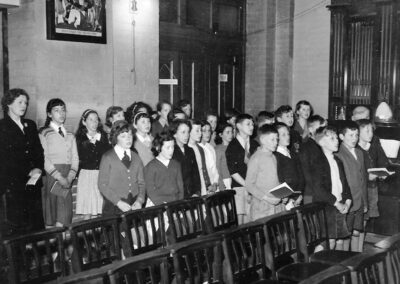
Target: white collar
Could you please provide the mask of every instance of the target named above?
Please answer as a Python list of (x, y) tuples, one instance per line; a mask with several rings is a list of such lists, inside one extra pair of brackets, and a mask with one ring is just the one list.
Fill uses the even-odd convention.
[(126, 150), (117, 144), (114, 146), (114, 150), (121, 161), (124, 156), (124, 152), (126, 151), (126, 152), (130, 159), (131, 159), (131, 153), (130, 149)]
[(151, 138), (149, 134), (145, 134), (147, 135), (144, 137), (141, 135), (137, 133), (136, 132), (136, 136), (139, 140), (139, 141), (143, 143), (147, 142), (151, 143), (152, 142)]
[(167, 167), (168, 167), (168, 166), (170, 162), (170, 160), (159, 157), (161, 156), (159, 154), (156, 158), (157, 160), (161, 162), (161, 163)]
[(94, 144), (96, 141), (100, 141), (101, 137), (101, 133), (97, 132), (94, 136), (90, 136), (88, 133), (86, 134), (90, 142)]
[(367, 142), (367, 145), (366, 143), (365, 147), (361, 144), (360, 143), (358, 144), (363, 150), (368, 151), (370, 149), (371, 145), (371, 143)]
[(277, 149), (276, 151), (287, 157), (291, 158), (290, 151), (286, 148), (282, 146), (278, 145)]
[(59, 132), (59, 128), (61, 128), (61, 129), (64, 134), (64, 137), (67, 133), (67, 132), (64, 126), (65, 125), (58, 126), (60, 125), (58, 125), (52, 121), (51, 121), (49, 126), (54, 129), (57, 133)]
[[(236, 138), (239, 142), (243, 148), (244, 149), (246, 150), (246, 144), (249, 143), (250, 143), (250, 137), (247, 137), (246, 140), (239, 134), (236, 137)], [(250, 148), (250, 145), (249, 146)]]

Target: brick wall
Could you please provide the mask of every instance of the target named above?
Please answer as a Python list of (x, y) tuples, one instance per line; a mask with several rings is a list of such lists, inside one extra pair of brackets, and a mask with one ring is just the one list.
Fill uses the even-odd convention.
[[(31, 102), (28, 110), (27, 117), (37, 120), (40, 125), (45, 117), (45, 105), (50, 98), (59, 97), (66, 101), (68, 112), (67, 124), (72, 128), (76, 127), (81, 113), (87, 108), (93, 108), (99, 111), (101, 117), (104, 117), (106, 109), (113, 104), (126, 107), (135, 100), (145, 100), (155, 105), (158, 98), (158, 41), (159, 31), (158, 14), (159, 0), (139, 1), (138, 10), (135, 14), (129, 13), (129, 1), (123, 0), (106, 0), (107, 34), (107, 44), (99, 44), (59, 41), (51, 41), (46, 39), (46, 1), (39, 1), (21, 0), (21, 8), (9, 9), (10, 88), (17, 87), (25, 88), (31, 96)], [(133, 19), (135, 23), (135, 38), (133, 38)], [(135, 65), (133, 58), (134, 48), (136, 55)]]

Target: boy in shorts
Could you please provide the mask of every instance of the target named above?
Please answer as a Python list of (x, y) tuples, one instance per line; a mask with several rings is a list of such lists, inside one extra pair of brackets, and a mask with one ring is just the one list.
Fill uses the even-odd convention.
[(350, 244), (349, 240), (345, 241), (344, 246), (346, 251), (350, 245), (351, 247), (351, 251), (360, 252), (362, 251), (364, 239), (360, 237), (360, 233), (364, 231), (363, 221), (364, 219), (364, 213), (366, 213), (368, 209), (367, 192), (367, 173), (364, 162), (364, 156), (361, 150), (357, 148), (359, 137), (359, 131), (358, 126), (354, 121), (349, 121), (341, 129), (339, 136), (342, 142), (338, 154), (339, 159), (343, 162), (347, 180), (352, 194), (353, 204), (347, 216), (347, 222), (348, 228), (352, 235)]

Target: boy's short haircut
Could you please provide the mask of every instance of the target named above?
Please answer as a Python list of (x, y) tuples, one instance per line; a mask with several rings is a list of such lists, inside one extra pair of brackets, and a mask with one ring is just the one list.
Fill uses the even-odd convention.
[(318, 115), (313, 115), (309, 117), (307, 121), (307, 126), (309, 127), (313, 125), (314, 123), (319, 122), (320, 126), (321, 125), (325, 123), (325, 119), (322, 116)]
[(272, 112), (264, 111), (260, 111), (257, 116), (257, 122), (260, 122), (266, 120), (270, 120), (274, 119), (274, 114)]
[(331, 126), (325, 126), (317, 129), (315, 135), (315, 140), (318, 142), (324, 137), (332, 135), (337, 135), (337, 131), (335, 127)]
[(236, 119), (236, 124), (240, 124), (241, 123), (245, 120), (248, 119), (253, 121), (253, 117), (250, 115), (245, 113), (243, 114), (239, 114)]
[(275, 117), (277, 117), (281, 118), (283, 114), (291, 112), (293, 112), (293, 110), (291, 106), (287, 105), (283, 105), (279, 107), (275, 112)]
[(198, 126), (202, 127), (202, 122), (199, 120), (188, 120), (190, 124), (190, 128), (192, 129), (194, 125), (200, 125)]
[(187, 106), (187, 105), (191, 105), (189, 101), (185, 99), (183, 99), (179, 101), (177, 105), (178, 108), (181, 109)]
[(284, 123), (280, 122), (276, 122), (274, 125), (277, 131), (281, 128), (285, 128), (289, 131), (290, 130), (288, 126)]
[(360, 129), (366, 127), (367, 125), (371, 125), (374, 126), (373, 122), (367, 119), (361, 119), (354, 122), (358, 123), (357, 124), (359, 128)]
[(217, 119), (218, 121), (218, 116), (216, 112), (212, 111), (209, 111), (205, 113), (205, 119), (207, 120), (209, 116), (215, 116)]
[(273, 134), (278, 134), (277, 128), (273, 125), (266, 124), (262, 126), (258, 129), (258, 134), (260, 137), (264, 135)]
[(341, 128), (340, 127), (339, 134), (341, 134), (345, 135), (348, 130), (353, 130), (351, 131), (357, 130), (358, 132), (359, 127), (356, 122), (352, 121), (345, 121)]
[(133, 133), (133, 126), (124, 120), (120, 120), (113, 123), (110, 133), (110, 141), (113, 147), (114, 146), (118, 143), (117, 137), (122, 133), (131, 131)]
[(230, 108), (230, 109), (225, 110), (224, 117), (225, 121), (227, 121), (231, 119), (233, 117), (237, 117), (240, 113), (239, 111), (234, 108)]

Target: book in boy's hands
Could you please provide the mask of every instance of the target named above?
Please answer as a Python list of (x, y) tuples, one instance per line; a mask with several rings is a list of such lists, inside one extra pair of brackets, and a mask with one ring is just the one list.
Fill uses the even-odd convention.
[(373, 174), (379, 177), (384, 177), (389, 176), (395, 174), (395, 172), (394, 171), (390, 171), (386, 168), (371, 168), (367, 170), (369, 174), (370, 173)]
[(281, 199), (284, 198), (288, 197), (294, 194), (298, 194), (302, 192), (298, 191), (295, 191), (285, 182), (269, 190), (269, 193), (273, 194), (276, 197)]
[(66, 198), (67, 194), (68, 196), (69, 189), (65, 188), (61, 185), (59, 181), (55, 181), (53, 185), (50, 190), (50, 193), (57, 196), (61, 197)]

